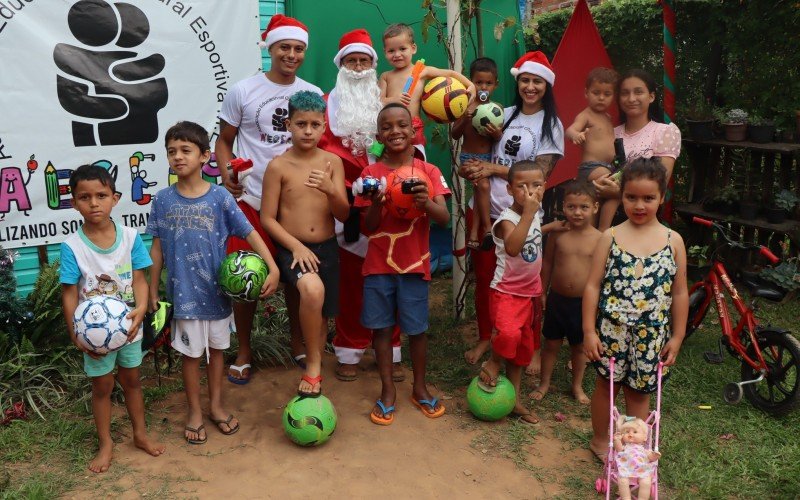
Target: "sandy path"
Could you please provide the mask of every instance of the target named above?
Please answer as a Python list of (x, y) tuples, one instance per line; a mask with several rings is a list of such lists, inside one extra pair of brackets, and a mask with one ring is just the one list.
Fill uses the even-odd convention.
[[(451, 414), (437, 420), (427, 419), (407, 401), (411, 392), (410, 380), (398, 384), (398, 410), (393, 426), (382, 427), (372, 424), (367, 417), (379, 390), (379, 380), (373, 367), (362, 370), (357, 382), (339, 382), (333, 375), (334, 357), (326, 354), (323, 388), (336, 405), (339, 417), (336, 433), (329, 442), (318, 448), (300, 448), (283, 436), (281, 424), (282, 406), (290, 397), (300, 375), (299, 369), (276, 368), (257, 371), (249, 385), (239, 387), (225, 382), (227, 405), (240, 418), (242, 429), (234, 436), (223, 436), (206, 420), (209, 438), (206, 445), (189, 446), (182, 438), (185, 403), (182, 393), (174, 394), (150, 409), (151, 432), (160, 433), (169, 448), (163, 457), (152, 458), (134, 448), (129, 435), (115, 446), (115, 461), (108, 476), (90, 478), (91, 489), (73, 492), (68, 497), (81, 498), (113, 495), (122, 498), (161, 496), (212, 498), (339, 498), (344, 497), (357, 498), (547, 498), (562, 492), (557, 480), (546, 473), (546, 484), (508, 460), (472, 447), (469, 442), (480, 433), (481, 426), (464, 426), (468, 416)], [(566, 451), (544, 426), (535, 439), (528, 462), (536, 468), (565, 467), (565, 461), (587, 462), (584, 450)], [(458, 398), (444, 401), (454, 409)], [(130, 434), (127, 422), (123, 420), (122, 432)]]

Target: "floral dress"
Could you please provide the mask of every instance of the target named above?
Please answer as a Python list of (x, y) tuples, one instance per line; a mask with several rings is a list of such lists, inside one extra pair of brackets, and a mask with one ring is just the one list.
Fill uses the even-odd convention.
[[(670, 337), (670, 308), (672, 303), (671, 288), (677, 269), (670, 243), (671, 231), (667, 235), (667, 244), (660, 251), (645, 257), (638, 257), (627, 252), (615, 241), (613, 228), (611, 229), (612, 241), (606, 265), (606, 272), (601, 285), (596, 326), (602, 345), (604, 356), (595, 365), (598, 375), (609, 379), (609, 358), (615, 357), (614, 381), (645, 393), (655, 392), (657, 386), (657, 367), (661, 350)], [(666, 366), (663, 370), (664, 381), (669, 376)]]
[(649, 458), (649, 452), (644, 445), (631, 443), (624, 445), (623, 450), (617, 453), (615, 458), (619, 477), (626, 478), (644, 478), (651, 477), (655, 466), (655, 462), (650, 462)]

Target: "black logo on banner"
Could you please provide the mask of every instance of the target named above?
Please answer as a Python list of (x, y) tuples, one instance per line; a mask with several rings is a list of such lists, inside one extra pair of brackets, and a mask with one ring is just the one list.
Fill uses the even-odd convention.
[(168, 98), (166, 78), (156, 78), (165, 68), (165, 57), (157, 53), (146, 55), (128, 49), (139, 46), (147, 39), (150, 31), (149, 21), (143, 11), (129, 3), (118, 2), (111, 4), (102, 0), (80, 0), (72, 6), (67, 17), (67, 23), (75, 39), (87, 47), (61, 43), (56, 45), (53, 56), (55, 65), (68, 76), (57, 75), (57, 91), (60, 104), (69, 113), (86, 120), (74, 119), (72, 125), (74, 146), (114, 145), (152, 143), (159, 139), (157, 112), (166, 106)]
[(273, 128), (276, 132), (287, 132), (286, 122), (285, 121), (288, 117), (288, 109), (278, 107), (276, 108), (272, 118), (272, 122)]

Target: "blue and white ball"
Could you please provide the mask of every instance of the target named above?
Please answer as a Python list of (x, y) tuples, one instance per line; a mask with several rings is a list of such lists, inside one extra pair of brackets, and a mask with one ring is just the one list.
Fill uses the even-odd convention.
[(129, 308), (122, 300), (109, 296), (101, 295), (90, 298), (79, 304), (74, 313), (74, 328), (78, 341), (87, 348), (97, 354), (104, 354), (122, 348), (126, 343), (131, 320), (125, 317), (131, 312)]

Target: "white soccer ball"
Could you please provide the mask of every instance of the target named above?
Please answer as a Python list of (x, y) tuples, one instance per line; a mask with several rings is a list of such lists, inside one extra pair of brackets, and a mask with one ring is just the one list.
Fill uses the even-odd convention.
[(126, 343), (131, 320), (125, 317), (130, 313), (129, 307), (120, 299), (109, 296), (102, 295), (93, 297), (79, 304), (74, 313), (74, 328), (78, 341), (88, 349), (99, 354), (104, 354), (122, 348)]
[(478, 106), (477, 105), (472, 121), (472, 125), (479, 134), (486, 135), (486, 126), (491, 124), (498, 128), (501, 128), (504, 122), (504, 110), (500, 105), (494, 102), (489, 102)]

